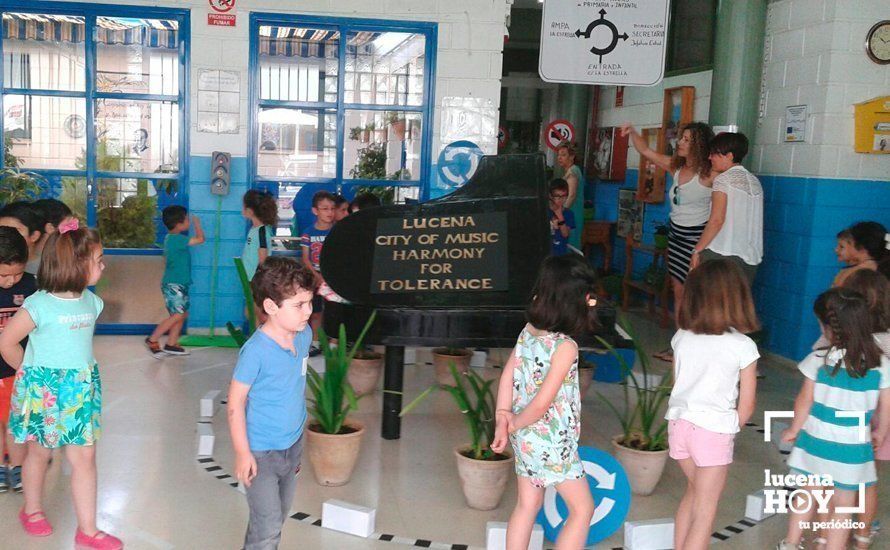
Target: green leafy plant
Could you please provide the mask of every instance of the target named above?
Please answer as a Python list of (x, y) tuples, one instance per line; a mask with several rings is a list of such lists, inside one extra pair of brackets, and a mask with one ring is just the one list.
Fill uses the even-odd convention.
[(249, 279), (244, 266), (243, 261), (240, 257), (235, 257), (234, 261), (245, 300), (245, 307), (247, 312), (248, 322), (246, 335), (241, 329), (235, 327), (231, 321), (226, 323), (227, 330), (238, 345), (239, 348), (243, 346), (256, 329), (256, 320), (254, 302)]
[(433, 392), (439, 390), (448, 392), (453, 398), (463, 416), (469, 430), (471, 443), (469, 451), (464, 455), (469, 458), (480, 460), (499, 460), (505, 457), (493, 452), (489, 447), (494, 437), (495, 425), (494, 413), (496, 405), (495, 397), (491, 387), (497, 380), (485, 380), (475, 372), (460, 373), (452, 361), (450, 369), (455, 382), (455, 386), (436, 384), (428, 388), (403, 409), (400, 416), (407, 414), (429, 395)]
[(338, 344), (335, 349), (331, 347), (327, 336), (323, 330), (319, 329), (319, 339), (325, 362), (325, 372), (320, 374), (309, 365), (308, 370), (307, 381), (312, 397), (308, 400), (311, 404), (308, 410), (322, 433), (331, 434), (344, 433), (344, 422), (348, 414), (357, 408), (358, 398), (348, 381), (347, 375), (350, 363), (361, 346), (362, 341), (375, 319), (377, 313), (372, 313), (352, 347), (348, 347), (345, 325), (339, 326)]
[(372, 143), (358, 150), (358, 156), (356, 166), (350, 170), (350, 177), (357, 179), (387, 179), (386, 168), (387, 155), (384, 143)]
[(412, 177), (410, 171), (406, 168), (402, 168), (390, 175), (389, 179), (399, 181), (409, 181)]
[(155, 226), (153, 218), (156, 211), (156, 198), (142, 195), (133, 195), (125, 198), (119, 207), (115, 206), (103, 206), (98, 209), (98, 223), (104, 245), (110, 248), (139, 248), (154, 247), (156, 239)]
[(0, 172), (0, 205), (5, 205), (17, 201), (24, 200), (28, 201), (36, 199), (40, 194), (46, 184), (46, 179), (37, 173), (21, 170), (20, 168), (22, 161), (12, 153), (12, 138), (8, 136), (4, 138), (4, 167)]
[[(599, 392), (597, 394), (618, 419), (622, 429), (618, 444), (632, 449), (644, 451), (660, 451), (667, 448), (667, 422), (664, 418), (664, 410), (672, 388), (672, 370), (667, 373), (658, 386), (650, 387), (648, 374), (651, 372), (648, 353), (644, 350), (635, 336), (632, 328), (626, 320), (620, 318), (619, 323), (631, 338), (634, 349), (640, 360), (640, 373), (636, 373), (616, 351), (610, 344), (598, 336), (600, 342), (617, 360), (622, 371), (624, 380), (621, 384), (623, 388), (623, 407), (620, 409)], [(630, 403), (633, 395), (635, 402)]]

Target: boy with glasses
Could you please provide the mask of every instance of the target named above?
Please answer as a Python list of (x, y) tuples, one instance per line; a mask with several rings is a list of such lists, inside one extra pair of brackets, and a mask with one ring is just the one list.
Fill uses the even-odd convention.
[(576, 228), (574, 213), (570, 209), (564, 208), (569, 192), (568, 183), (563, 179), (557, 178), (550, 182), (549, 189), (550, 223), (552, 236), (551, 249), (551, 254), (556, 257), (569, 253), (568, 245), (570, 233)]

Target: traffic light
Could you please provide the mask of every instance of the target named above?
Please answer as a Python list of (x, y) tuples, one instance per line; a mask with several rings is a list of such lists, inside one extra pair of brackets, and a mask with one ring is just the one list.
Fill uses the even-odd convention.
[(212, 194), (221, 195), (228, 195), (230, 184), (230, 174), (231, 154), (223, 152), (212, 152), (210, 188)]

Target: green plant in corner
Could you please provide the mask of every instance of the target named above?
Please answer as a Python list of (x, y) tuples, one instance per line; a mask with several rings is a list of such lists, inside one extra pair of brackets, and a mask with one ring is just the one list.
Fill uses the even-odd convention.
[(346, 416), (357, 408), (358, 398), (348, 381), (347, 375), (350, 363), (358, 351), (367, 332), (375, 320), (376, 313), (372, 313), (352, 347), (348, 348), (345, 326), (341, 324), (339, 328), (338, 343), (336, 348), (331, 347), (327, 336), (323, 330), (319, 329), (319, 339), (325, 362), (325, 372), (320, 374), (309, 365), (307, 375), (307, 383), (312, 397), (308, 399), (311, 405), (308, 410), (318, 425), (321, 433), (332, 434), (341, 433)]
[[(464, 456), (478, 460), (499, 460), (504, 456), (495, 454), (489, 447), (494, 437), (495, 425), (494, 413), (496, 404), (492, 386), (497, 380), (485, 380), (475, 372), (471, 371), (460, 374), (452, 361), (450, 369), (455, 382), (454, 386), (436, 384), (428, 388), (403, 409), (400, 416), (407, 414), (429, 395), (436, 390), (446, 391), (451, 395), (463, 415), (470, 433), (470, 451)], [(466, 385), (462, 380), (466, 378)]]
[(16, 201), (37, 199), (46, 183), (46, 179), (36, 173), (19, 169), (22, 161), (12, 153), (12, 138), (8, 136), (4, 138), (4, 167), (0, 172), (0, 205), (5, 205)]
[[(621, 384), (623, 388), (623, 409), (621, 410), (598, 391), (597, 394), (618, 419), (623, 432), (617, 444), (629, 448), (642, 451), (660, 451), (667, 448), (667, 422), (664, 418), (664, 410), (672, 388), (673, 371), (669, 370), (658, 386), (650, 387), (649, 382), (650, 367), (648, 354), (639, 343), (630, 324), (624, 319), (619, 319), (619, 324), (630, 337), (637, 356), (640, 360), (640, 373), (635, 372), (608, 342), (597, 336), (599, 341), (617, 360), (624, 376), (624, 380)], [(635, 397), (635, 402), (631, 404), (631, 396)]]

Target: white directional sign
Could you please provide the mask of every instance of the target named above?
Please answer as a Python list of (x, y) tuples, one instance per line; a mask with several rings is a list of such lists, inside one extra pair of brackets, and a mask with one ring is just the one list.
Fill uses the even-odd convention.
[(669, 16), (669, 0), (546, 0), (543, 10), (539, 72), (542, 79), (549, 82), (586, 84), (651, 86), (658, 84), (663, 78), (667, 47), (667, 28)]

